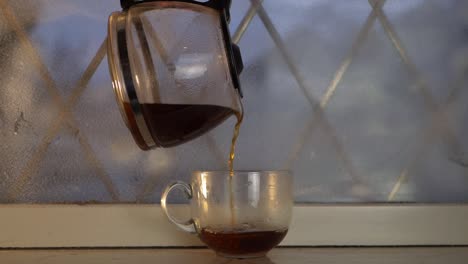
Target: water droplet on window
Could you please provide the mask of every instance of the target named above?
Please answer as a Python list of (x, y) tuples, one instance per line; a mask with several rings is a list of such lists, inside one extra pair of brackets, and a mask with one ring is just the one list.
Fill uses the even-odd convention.
[(242, 223), (241, 225), (242, 229), (250, 229), (251, 227), (252, 226), (248, 223)]

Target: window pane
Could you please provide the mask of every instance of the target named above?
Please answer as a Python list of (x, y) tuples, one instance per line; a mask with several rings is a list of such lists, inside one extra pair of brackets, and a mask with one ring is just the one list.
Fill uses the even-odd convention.
[[(288, 169), (295, 175), (295, 202), (468, 202), (468, 95), (466, 80), (468, 53), (468, 2), (451, 0), (389, 0), (385, 1), (337, 0), (291, 1), (267, 0), (240, 35), (239, 44), (243, 54), (244, 70), (241, 76), (245, 114), (236, 153), (235, 168), (265, 170)], [(104, 42), (107, 32), (107, 18), (111, 12), (119, 10), (118, 1), (16, 0), (0, 5), (0, 160), (0, 202), (9, 203), (158, 202), (164, 186), (172, 180), (189, 180), (191, 170), (227, 170), (227, 161), (235, 119), (231, 118), (210, 132), (182, 146), (145, 152), (136, 146), (120, 115), (111, 86)], [(236, 32), (250, 8), (250, 1), (232, 1), (231, 34)]]

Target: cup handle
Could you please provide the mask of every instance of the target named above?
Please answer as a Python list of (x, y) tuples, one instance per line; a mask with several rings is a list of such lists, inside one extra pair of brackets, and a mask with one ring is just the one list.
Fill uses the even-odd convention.
[(178, 227), (183, 230), (190, 233), (196, 233), (196, 228), (195, 230), (194, 222), (192, 218), (186, 221), (180, 221), (175, 218), (169, 214), (167, 207), (167, 204), (166, 199), (169, 193), (174, 189), (178, 189), (183, 190), (189, 200), (192, 199), (192, 189), (190, 185), (180, 181), (176, 181), (168, 185), (165, 189), (162, 195), (161, 200), (161, 204), (162, 208), (168, 219)]

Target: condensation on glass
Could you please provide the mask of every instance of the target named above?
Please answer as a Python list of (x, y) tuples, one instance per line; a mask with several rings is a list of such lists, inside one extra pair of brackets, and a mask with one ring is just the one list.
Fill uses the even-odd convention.
[[(295, 202), (468, 202), (468, 94), (466, 81), (468, 62), (468, 3), (464, 1), (345, 0), (335, 1), (293, 1), (270, 0), (251, 7), (249, 1), (232, 1), (230, 31), (236, 34), (244, 59), (244, 71), (241, 77), (245, 117), (241, 129), (236, 156), (236, 169), (257, 170), (290, 170), (294, 175)], [(0, 203), (104, 203), (113, 202), (150, 203), (159, 201), (163, 187), (174, 179), (187, 180), (192, 170), (226, 170), (234, 117), (200, 138), (177, 147), (144, 152), (138, 149), (121, 118), (113, 93), (105, 56), (106, 50), (107, 18), (112, 11), (119, 9), (119, 1), (74, 1), (23, 0), (0, 2)]]

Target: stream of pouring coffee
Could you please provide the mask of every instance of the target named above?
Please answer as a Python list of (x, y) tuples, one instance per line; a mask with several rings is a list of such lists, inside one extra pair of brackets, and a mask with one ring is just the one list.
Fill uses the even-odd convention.
[(230, 174), (230, 176), (233, 176), (234, 171), (234, 167), (235, 149), (236, 144), (239, 134), (240, 126), (242, 122), (243, 118), (243, 114), (238, 112), (236, 112), (236, 115), (237, 121), (235, 125), (232, 139), (228, 163)]
[(228, 163), (230, 174), (229, 181), (230, 199), (231, 223), (231, 227), (234, 228), (236, 224), (236, 219), (234, 201), (234, 190), (233, 186), (232, 179), (234, 175), (234, 168), (235, 148), (236, 144), (239, 134), (240, 127), (243, 119), (243, 111), (239, 112), (236, 112), (236, 115), (237, 121), (235, 125), (232, 139)]

